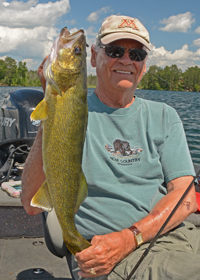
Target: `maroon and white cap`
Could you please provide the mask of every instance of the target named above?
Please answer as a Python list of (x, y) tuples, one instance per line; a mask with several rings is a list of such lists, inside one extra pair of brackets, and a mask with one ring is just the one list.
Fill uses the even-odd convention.
[(132, 39), (138, 41), (144, 45), (148, 50), (152, 50), (150, 48), (150, 41), (149, 34), (147, 30), (144, 26), (137, 18), (133, 18), (128, 16), (123, 16), (113, 15), (109, 17), (102, 23), (102, 24), (101, 28), (100, 28), (96, 38), (97, 42), (101, 41), (104, 44), (108, 44), (116, 40), (123, 39)]

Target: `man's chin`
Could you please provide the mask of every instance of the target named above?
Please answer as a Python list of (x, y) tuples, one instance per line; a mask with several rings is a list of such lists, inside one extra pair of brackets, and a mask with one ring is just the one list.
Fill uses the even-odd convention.
[(133, 83), (129, 81), (125, 80), (121, 81), (117, 83), (117, 88), (123, 90), (121, 91), (131, 90), (132, 89), (133, 91), (136, 87), (137, 86), (134, 87)]

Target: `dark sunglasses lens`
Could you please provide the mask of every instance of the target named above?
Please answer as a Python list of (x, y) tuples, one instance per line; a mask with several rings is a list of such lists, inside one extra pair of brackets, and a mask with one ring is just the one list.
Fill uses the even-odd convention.
[(122, 47), (114, 46), (106, 46), (105, 49), (105, 53), (109, 56), (115, 58), (121, 58), (124, 54), (124, 49)]
[(145, 58), (147, 54), (145, 50), (136, 49), (138, 50), (131, 49), (133, 50), (130, 50), (129, 55), (131, 59), (131, 60), (136, 61), (143, 61)]

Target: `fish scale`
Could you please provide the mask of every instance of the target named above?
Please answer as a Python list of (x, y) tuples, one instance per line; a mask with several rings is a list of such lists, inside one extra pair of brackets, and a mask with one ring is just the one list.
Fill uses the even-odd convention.
[(74, 254), (87, 248), (91, 245), (77, 230), (75, 224), (75, 214), (83, 201), (87, 195), (87, 183), (81, 167), (82, 161), (82, 157), (87, 121), (88, 112), (87, 105), (86, 68), (86, 46), (84, 32), (80, 30), (70, 35), (68, 30), (62, 30), (60, 36), (59, 40), (55, 40), (56, 44), (53, 48), (53, 52), (57, 51), (57, 55), (55, 58), (50, 55), (44, 67), (44, 72), (47, 82), (44, 100), (36, 107), (31, 116), (32, 120), (43, 120), (43, 142), (42, 146), (43, 164), (46, 180), (31, 201), (31, 206), (40, 207), (46, 211), (50, 211), (54, 208), (63, 233), (63, 239), (68, 249)]

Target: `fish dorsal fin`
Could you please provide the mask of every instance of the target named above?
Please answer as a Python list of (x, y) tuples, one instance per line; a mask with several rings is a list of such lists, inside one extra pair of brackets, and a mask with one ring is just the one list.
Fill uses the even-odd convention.
[(44, 120), (48, 118), (47, 111), (47, 103), (45, 99), (45, 97), (36, 107), (34, 111), (32, 112), (30, 117), (32, 121), (33, 120)]
[(53, 205), (51, 197), (48, 186), (47, 181), (45, 181), (40, 188), (36, 193), (32, 199), (31, 202), (31, 206), (41, 208), (46, 211), (48, 212), (52, 211), (53, 207)]
[(87, 196), (88, 194), (88, 188), (85, 176), (84, 176), (83, 172), (81, 172), (80, 181), (80, 186), (79, 190), (76, 204), (75, 213), (77, 212), (80, 206)]

